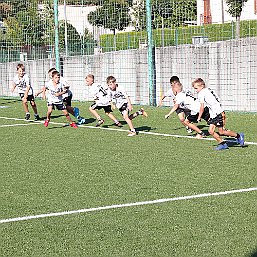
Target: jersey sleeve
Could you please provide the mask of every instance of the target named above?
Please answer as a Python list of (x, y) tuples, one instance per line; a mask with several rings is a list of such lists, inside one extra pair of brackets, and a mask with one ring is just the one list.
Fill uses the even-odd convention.
[(173, 89), (169, 89), (169, 90), (165, 92), (164, 96), (166, 97), (170, 97), (175, 98), (174, 94), (172, 90)]

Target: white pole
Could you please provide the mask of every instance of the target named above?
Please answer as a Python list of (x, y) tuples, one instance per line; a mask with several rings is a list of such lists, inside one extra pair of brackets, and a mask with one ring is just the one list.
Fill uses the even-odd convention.
[(65, 55), (68, 56), (68, 40), (67, 25), (67, 20), (66, 5), (66, 0), (64, 0), (64, 11), (65, 27)]

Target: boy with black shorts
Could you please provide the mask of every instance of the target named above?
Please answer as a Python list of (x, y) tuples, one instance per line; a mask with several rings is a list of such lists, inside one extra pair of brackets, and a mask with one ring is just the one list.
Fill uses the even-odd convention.
[(76, 128), (77, 128), (77, 126), (71, 119), (65, 105), (64, 106), (63, 100), (63, 96), (66, 92), (66, 90), (64, 86), (65, 85), (60, 82), (60, 75), (58, 71), (53, 71), (52, 74), (52, 81), (49, 81), (43, 90), (43, 97), (45, 100), (46, 96), (45, 94), (47, 89), (48, 93), (47, 94), (48, 107), (47, 116), (45, 121), (44, 124), (45, 127), (48, 127), (52, 111), (55, 108), (62, 111), (66, 117), (69, 122), (71, 127)]
[(104, 123), (104, 119), (98, 114), (97, 110), (99, 110), (104, 109), (105, 113), (110, 119), (114, 121), (115, 125), (119, 127), (122, 127), (122, 125), (115, 117), (112, 113), (111, 98), (111, 94), (109, 88), (100, 84), (94, 82), (94, 75), (90, 74), (88, 74), (85, 79), (85, 83), (88, 87), (89, 85), (91, 95), (93, 96), (94, 102), (89, 108), (89, 111), (95, 116), (98, 121), (96, 124), (96, 128)]
[(142, 115), (146, 117), (148, 116), (144, 109), (142, 108), (138, 111), (134, 113), (129, 115), (129, 112), (132, 111), (132, 105), (129, 97), (123, 88), (116, 83), (116, 79), (112, 76), (108, 76), (107, 79), (107, 84), (111, 91), (111, 96), (112, 98), (115, 102), (116, 107), (118, 108), (124, 119), (127, 123), (129, 126), (130, 130), (128, 136), (134, 136), (136, 135), (136, 131), (132, 123), (132, 119), (140, 115)]
[[(166, 115), (165, 116), (166, 119), (173, 113), (179, 109), (184, 109), (184, 107), (187, 111), (186, 117), (184, 119), (180, 119), (181, 123), (185, 126), (186, 126), (195, 131), (198, 133), (196, 137), (199, 138), (206, 136), (206, 134), (200, 129), (195, 125), (192, 123), (197, 122), (197, 121), (200, 109), (200, 101), (194, 97), (191, 93), (187, 92), (187, 93), (183, 92), (183, 87), (181, 83), (179, 82), (174, 82), (173, 87), (174, 94), (175, 96), (174, 101), (174, 105), (170, 112)], [(205, 107), (203, 112), (202, 117), (205, 121), (208, 121), (210, 117), (208, 108), (206, 107)]]
[[(179, 78), (176, 76), (172, 76), (170, 79), (170, 83), (171, 87), (163, 96), (162, 95), (159, 103), (158, 106), (162, 106), (163, 102), (163, 100), (167, 97), (171, 97), (174, 103), (175, 96), (173, 87), (176, 82), (180, 82)], [(178, 117), (182, 124), (184, 121), (186, 116), (188, 116), (190, 112), (191, 111), (185, 108), (180, 108), (180, 106), (178, 106), (175, 111), (178, 116)], [(187, 126), (186, 125), (186, 129), (188, 133), (191, 133), (192, 131), (192, 129)]]
[[(221, 150), (228, 149), (228, 145), (219, 135), (231, 136), (229, 137), (235, 137), (238, 144), (244, 146), (244, 133), (237, 133), (233, 131), (224, 129), (224, 111), (221, 105), (219, 97), (210, 89), (206, 87), (205, 82), (200, 78), (196, 78), (192, 83), (193, 88), (195, 89), (198, 94), (198, 98), (199, 98), (201, 106), (200, 107), (200, 111), (197, 120), (200, 121), (204, 112), (204, 106), (206, 105), (209, 109), (210, 114), (210, 118), (208, 122), (209, 126), (209, 134), (213, 136), (217, 140), (218, 146), (214, 150)], [(215, 132), (217, 126), (219, 134)]]
[(28, 100), (34, 112), (34, 116), (35, 120), (39, 120), (40, 118), (37, 111), (37, 107), (34, 99), (33, 90), (28, 76), (25, 72), (25, 67), (23, 64), (19, 63), (17, 66), (17, 75), (14, 77), (13, 82), (13, 86), (11, 90), (13, 93), (17, 85), (18, 89), (18, 92), (21, 98), (24, 110), (26, 114), (25, 115), (25, 119), (28, 120), (30, 119), (30, 115), (28, 107)]

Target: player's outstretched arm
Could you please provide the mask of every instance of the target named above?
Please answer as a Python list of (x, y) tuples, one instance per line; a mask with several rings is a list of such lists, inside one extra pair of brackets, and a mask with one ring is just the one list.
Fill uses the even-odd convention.
[(166, 120), (167, 119), (168, 119), (170, 115), (171, 115), (178, 109), (179, 105), (177, 104), (176, 103), (167, 115), (165, 115)]

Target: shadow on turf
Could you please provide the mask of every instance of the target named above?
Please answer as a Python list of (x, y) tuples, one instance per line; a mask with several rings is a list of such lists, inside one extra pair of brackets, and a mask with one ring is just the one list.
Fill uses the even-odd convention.
[(148, 132), (152, 130), (156, 130), (156, 128), (154, 128), (147, 126), (140, 126), (142, 127), (138, 127), (137, 126), (136, 131), (141, 132), (139, 131), (144, 131)]
[(257, 250), (250, 255), (248, 256), (251, 257), (257, 257)]
[(228, 138), (224, 138), (224, 139), (227, 143), (228, 147), (238, 147), (245, 148), (249, 146), (247, 145), (245, 145), (241, 147), (236, 141), (231, 141), (234, 139)]

